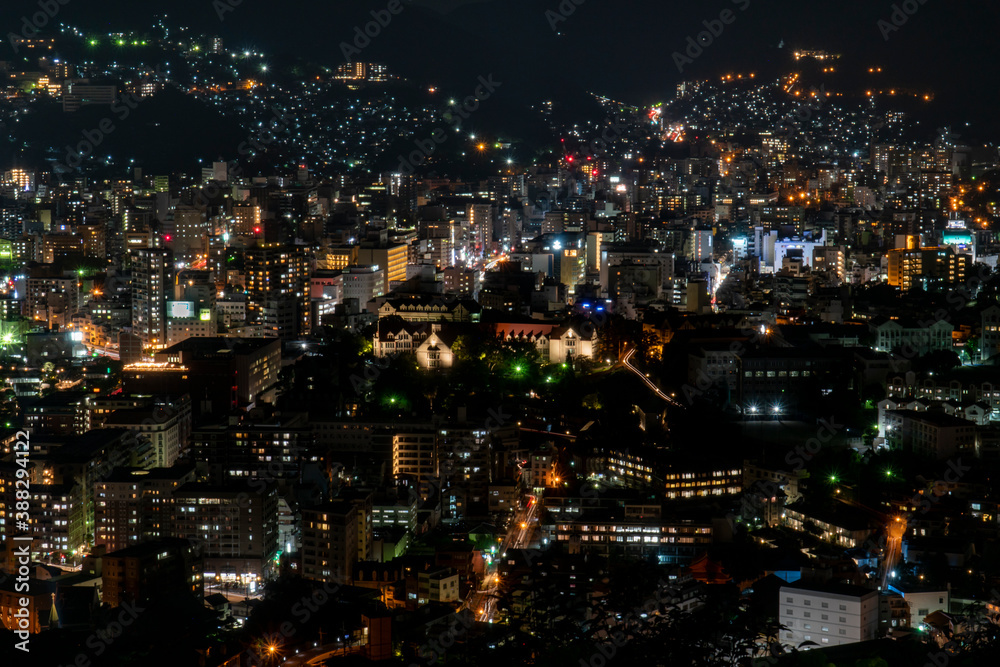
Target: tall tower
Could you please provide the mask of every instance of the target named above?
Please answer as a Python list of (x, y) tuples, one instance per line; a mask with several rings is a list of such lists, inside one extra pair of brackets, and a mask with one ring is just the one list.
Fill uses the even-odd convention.
[(251, 321), (265, 325), (268, 335), (283, 338), (292, 338), (309, 330), (309, 293), (306, 287), (308, 279), (307, 263), (304, 250), (300, 247), (277, 244), (261, 244), (246, 251), (245, 260), (246, 284), (248, 299), (248, 316)]
[(163, 248), (140, 248), (132, 251), (132, 308), (134, 332), (140, 338), (144, 349), (161, 349), (167, 346), (166, 319), (166, 303), (173, 290), (173, 255), (170, 250)]

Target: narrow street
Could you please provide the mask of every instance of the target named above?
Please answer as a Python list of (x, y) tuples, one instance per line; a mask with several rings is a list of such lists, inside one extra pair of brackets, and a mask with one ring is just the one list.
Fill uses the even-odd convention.
[(477, 620), (491, 623), (496, 613), (496, 595), (500, 584), (497, 572), (499, 561), (509, 549), (523, 549), (530, 545), (534, 531), (538, 504), (535, 496), (529, 494), (527, 504), (518, 512), (511, 524), (498, 549), (498, 554), (487, 567), (482, 582), (482, 588), (471, 591), (462, 608), (472, 609), (476, 614)]

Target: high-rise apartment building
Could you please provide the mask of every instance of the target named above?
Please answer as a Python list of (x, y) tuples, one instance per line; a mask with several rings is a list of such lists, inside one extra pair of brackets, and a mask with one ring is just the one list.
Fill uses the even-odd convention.
[(137, 248), (132, 251), (132, 305), (134, 333), (139, 337), (144, 348), (161, 349), (167, 346), (166, 310), (167, 302), (173, 292), (173, 255), (170, 250), (163, 248)]
[(359, 519), (357, 507), (349, 501), (339, 500), (314, 508), (302, 510), (302, 574), (304, 578), (325, 581), (346, 582), (353, 572), (353, 566), (358, 560), (358, 523)]
[(251, 486), (246, 483), (232, 483), (221, 485), (195, 483), (185, 485), (174, 491), (174, 507), (173, 536), (190, 540), (201, 546), (206, 579), (234, 582), (247, 587), (251, 592), (270, 575), (278, 548), (278, 497), (274, 488), (260, 490), (257, 485)]
[[(267, 243), (248, 250), (245, 257), (248, 318), (255, 323), (261, 323), (267, 320), (276, 328), (270, 333), (279, 338), (294, 337), (309, 330), (309, 300), (307, 263), (303, 248), (273, 243)], [(288, 330), (288, 318), (283, 316), (289, 308), (294, 311), (292, 322), (298, 325), (292, 330)]]
[(251, 204), (238, 204), (233, 207), (232, 214), (234, 220), (233, 233), (237, 235), (248, 236), (258, 235), (262, 233), (263, 229), (262, 222), (262, 212), (259, 206)]
[(888, 283), (905, 291), (920, 286), (927, 288), (936, 285), (951, 285), (965, 282), (969, 261), (968, 256), (955, 253), (951, 247), (925, 247), (912, 249), (893, 249), (888, 252)]

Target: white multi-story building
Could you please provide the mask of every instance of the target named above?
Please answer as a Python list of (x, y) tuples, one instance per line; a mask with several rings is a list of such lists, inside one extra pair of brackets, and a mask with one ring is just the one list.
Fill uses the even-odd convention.
[[(181, 447), (182, 417), (180, 413), (162, 415), (160, 411), (155, 409), (151, 411), (143, 409), (113, 411), (105, 417), (103, 423), (103, 428), (125, 428), (149, 439), (154, 452), (154, 467), (168, 468), (176, 463)], [(158, 419), (161, 415), (167, 418)]]
[(930, 411), (923, 412), (907, 409), (902, 410), (888, 410), (885, 414), (884, 433), (885, 443), (890, 449), (911, 451), (919, 455), (942, 459), (961, 454), (976, 456), (976, 428), (974, 424), (957, 416)]
[(798, 583), (780, 587), (779, 596), (779, 622), (785, 627), (780, 638), (782, 644), (797, 648), (822, 648), (860, 642), (875, 639), (878, 631), (879, 603), (877, 591), (845, 584), (809, 584)]
[(459, 600), (459, 574), (451, 568), (440, 568), (434, 571), (418, 573), (418, 604), (425, 604), (433, 602), (444, 603), (453, 603)]
[(385, 293), (385, 272), (377, 265), (360, 265), (344, 268), (342, 275), (343, 284), (342, 288), (343, 300), (355, 298), (363, 306), (376, 297)]
[(911, 321), (887, 320), (874, 322), (869, 325), (876, 337), (875, 350), (889, 352), (896, 350), (902, 350), (909, 355), (924, 355), (930, 352), (940, 350), (951, 350), (954, 325), (943, 319), (928, 323)]

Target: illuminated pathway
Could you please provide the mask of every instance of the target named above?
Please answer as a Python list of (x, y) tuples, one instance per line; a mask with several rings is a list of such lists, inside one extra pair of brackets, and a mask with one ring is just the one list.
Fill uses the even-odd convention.
[(643, 373), (637, 368), (630, 363), (630, 359), (635, 353), (635, 349), (630, 349), (623, 357), (622, 362), (626, 367), (634, 373), (653, 391), (661, 398), (673, 406), (683, 408), (685, 406), (663, 392)]

